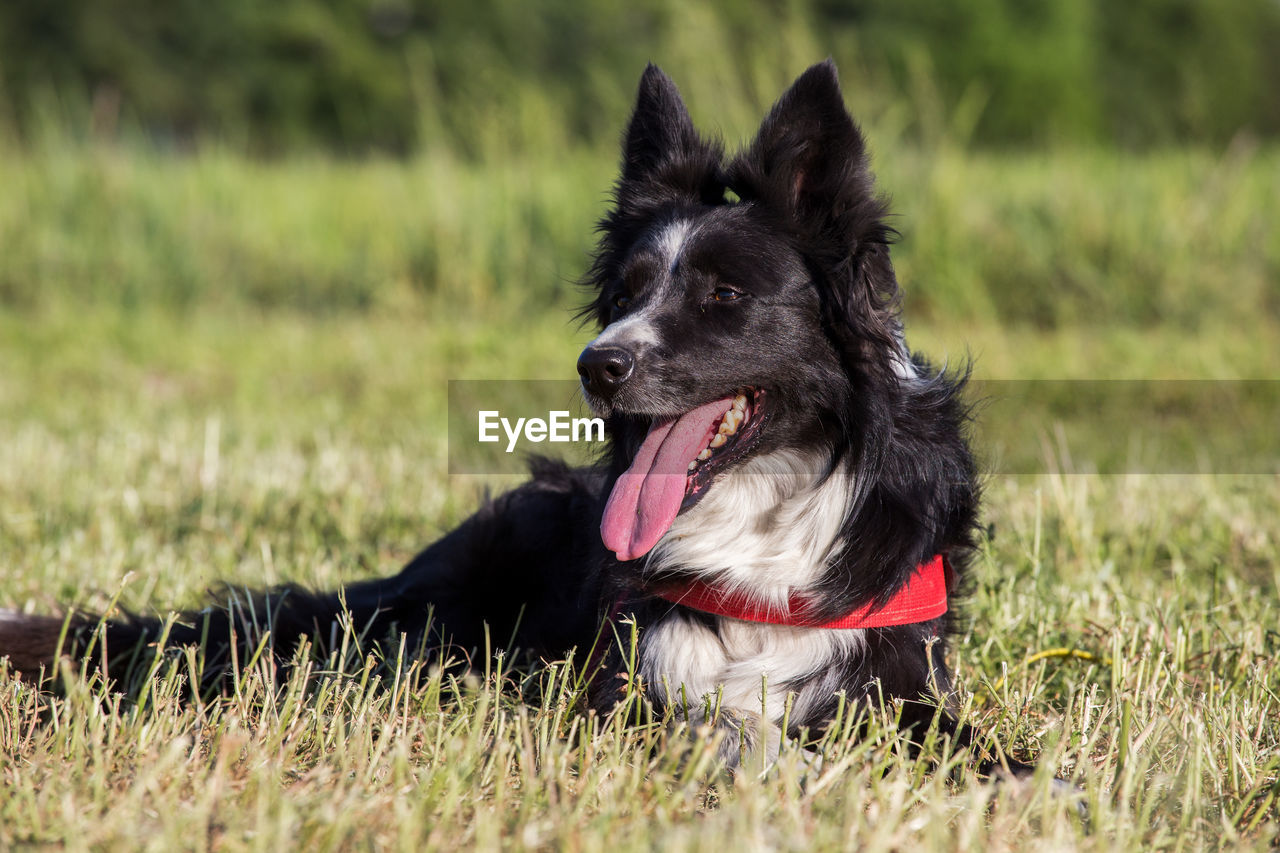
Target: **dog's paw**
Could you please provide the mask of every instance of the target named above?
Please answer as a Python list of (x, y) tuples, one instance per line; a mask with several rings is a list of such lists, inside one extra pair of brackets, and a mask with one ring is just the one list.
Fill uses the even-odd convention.
[[(1013, 793), (1019, 793), (1031, 790), (1036, 772), (1035, 766), (1013, 761), (1007, 760), (1002, 762), (993, 762), (985, 763), (979, 767), (979, 774), (990, 779), (996, 787)], [(1085, 790), (1068, 780), (1056, 776), (1049, 780), (1049, 794), (1055, 800), (1072, 805), (1077, 816), (1087, 827), (1089, 822), (1089, 813)]]
[[(745, 775), (761, 776), (774, 766), (780, 753), (780, 729), (756, 713), (723, 709), (718, 709), (713, 714), (692, 713), (687, 730), (692, 737), (714, 743), (714, 763), (718, 771), (731, 779), (740, 779)], [(685, 720), (681, 715), (679, 722), (684, 724)]]

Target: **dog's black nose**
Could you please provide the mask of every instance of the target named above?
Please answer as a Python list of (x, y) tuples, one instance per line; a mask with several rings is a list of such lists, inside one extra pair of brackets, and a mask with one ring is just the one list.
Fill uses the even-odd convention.
[(611, 397), (618, 389), (634, 373), (635, 359), (628, 350), (614, 346), (588, 346), (580, 356), (577, 365), (578, 372), (582, 378), (585, 389), (606, 398)]

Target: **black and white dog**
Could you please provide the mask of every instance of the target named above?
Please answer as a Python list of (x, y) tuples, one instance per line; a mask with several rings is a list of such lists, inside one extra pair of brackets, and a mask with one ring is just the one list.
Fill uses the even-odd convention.
[[(653, 706), (722, 727), (729, 762), (745, 748), (777, 746), (778, 725), (820, 732), (841, 697), (903, 699), (905, 725), (927, 725), (951, 688), (943, 656), (954, 613), (953, 599), (973, 549), (978, 493), (959, 392), (964, 379), (939, 372), (908, 351), (900, 325), (885, 202), (876, 194), (863, 139), (843, 103), (835, 68), (829, 61), (806, 70), (774, 106), (748, 148), (730, 159), (695, 130), (675, 85), (656, 66), (646, 69), (625, 138), (621, 174), (588, 280), (594, 297), (586, 312), (603, 329), (577, 362), (587, 401), (609, 424), (612, 450), (607, 463), (585, 470), (541, 462), (528, 483), (489, 502), (461, 526), (425, 550), (396, 577), (357, 584), (340, 595), (280, 589), (263, 594), (254, 608), (219, 607), (184, 615), (169, 633), (168, 645), (203, 643), (212, 686), (233, 660), (232, 644), (254, 649), (268, 627), (272, 652), (285, 661), (304, 636), (324, 641), (343, 614), (374, 637), (408, 637), (424, 650), (483, 647), (485, 632), (549, 659), (574, 654), (594, 671), (589, 702), (602, 711), (615, 706), (625, 685), (641, 685)], [(52, 662), (63, 623), (59, 618), (1, 615), (0, 654), (28, 673)], [(106, 624), (107, 668), (118, 677), (162, 628), (159, 619), (127, 617)], [(637, 672), (620, 678), (632, 657), (611, 640), (589, 655), (604, 620), (624, 618), (638, 627)], [(72, 619), (70, 643), (85, 647), (99, 620)], [(939, 725), (962, 741), (969, 735), (943, 712)]]

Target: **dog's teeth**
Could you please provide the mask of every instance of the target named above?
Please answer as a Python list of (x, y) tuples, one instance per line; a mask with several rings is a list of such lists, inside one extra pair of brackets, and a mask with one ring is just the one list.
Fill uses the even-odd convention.
[(716, 448), (723, 446), (727, 441), (727, 437), (725, 433), (719, 433), (711, 439), (709, 447)]
[(732, 409), (741, 412), (745, 411), (747, 400), (745, 395), (738, 395), (734, 400)]
[(735, 399), (734, 406), (724, 413), (717, 429), (718, 436), (733, 436), (746, 419), (745, 408), (739, 408), (738, 401), (742, 401), (742, 406), (745, 407), (746, 396), (740, 395)]
[(697, 466), (697, 459), (689, 463), (687, 470), (691, 472), (695, 470)]
[(710, 448), (706, 448), (697, 456), (697, 460), (705, 461), (706, 459), (710, 458), (712, 452)]

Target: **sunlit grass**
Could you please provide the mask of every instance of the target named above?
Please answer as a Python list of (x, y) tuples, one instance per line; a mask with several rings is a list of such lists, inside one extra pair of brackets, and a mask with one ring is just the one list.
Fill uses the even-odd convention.
[[(299, 845), (648, 847), (655, 844), (720, 849), (728, 836), (758, 848), (1044, 846), (1124, 847), (1264, 843), (1275, 832), (1280, 743), (1275, 590), (1280, 580), (1280, 485), (1274, 477), (1061, 477), (994, 479), (985, 513), (996, 534), (977, 571), (966, 630), (953, 653), (970, 719), (1016, 757), (1039, 755), (1046, 775), (991, 808), (994, 792), (956, 759), (958, 777), (899, 757), (888, 722), (874, 724), (869, 740), (833, 740), (821, 767), (792, 749), (765, 779), (708, 783), (709, 753), (655, 729), (581, 717), (565, 680), (545, 695), (530, 687), (552, 671), (459, 687), (405, 661), (401, 677), (365, 674), (362, 655), (312, 664), (313, 680), (270, 691), (253, 671), (226, 701), (191, 705), (177, 673), (160, 672), (145, 710), (90, 687), (50, 702), (11, 682), (0, 715), (6, 780), (0, 834), (3, 842), (67, 840), (71, 846), (224, 846), (257, 850)], [(478, 498), (476, 482), (444, 475), (443, 383), (452, 372), (480, 378), (515, 363), (530, 376), (558, 370), (576, 347), (555, 315), (525, 323), (521, 335), (493, 333), (486, 322), (429, 324), (392, 319), (305, 320), (288, 316), (223, 318), (214, 313), (188, 322), (160, 317), (132, 325), (97, 316), (3, 338), (6, 371), (0, 437), (0, 565), (6, 606), (46, 612), (61, 603), (157, 609), (197, 603), (212, 582), (334, 584), (395, 569), (418, 547), (465, 514)], [(1054, 771), (1079, 784), (1091, 813), (1087, 827), (1047, 788)], [(1093, 659), (1052, 656), (1024, 665), (1036, 651), (1080, 649)], [(454, 352), (474, 338), (471, 357)]]
[[(224, 700), (192, 702), (183, 681), (190, 658), (157, 672), (143, 707), (75, 677), (59, 699), (12, 680), (0, 681), (0, 847), (263, 849), (307, 847), (651, 849), (1039, 849), (1266, 848), (1280, 833), (1280, 632), (1280, 480), (1271, 476), (1084, 476), (1063, 465), (1061, 475), (990, 478), (983, 517), (994, 533), (976, 565), (964, 629), (952, 654), (967, 718), (1016, 758), (1038, 757), (1043, 773), (1026, 786), (995, 789), (939, 744), (940, 767), (900, 756), (890, 708), (875, 711), (867, 738), (829, 737), (818, 760), (791, 744), (763, 778), (716, 779), (707, 746), (656, 726), (581, 715), (565, 668), (502, 669), (457, 684), (426, 661), (378, 660), (352, 635), (342, 655), (322, 654), (277, 690), (259, 663)], [(483, 482), (446, 475), (446, 381), (461, 378), (566, 378), (587, 335), (567, 319), (612, 160), (458, 168), (444, 162), (247, 164), (214, 153), (178, 161), (112, 152), (0, 158), (0, 551), (0, 606), (47, 613), (65, 605), (160, 610), (198, 604), (215, 581), (260, 585), (289, 580), (327, 587), (395, 569), (476, 506)], [(904, 211), (898, 269), (907, 288), (910, 343), (938, 357), (976, 356), (976, 375), (989, 378), (1252, 378), (1280, 376), (1274, 296), (1276, 257), (1274, 153), (1172, 154), (1147, 160), (1089, 156), (884, 160), (883, 177)], [(1034, 310), (1012, 325), (997, 322), (1014, 285), (1051, 304), (1049, 329)], [(1049, 789), (1053, 773), (1078, 785), (1090, 819)], [(1064, 282), (1115, 282), (1115, 294), (1066, 286)]]

